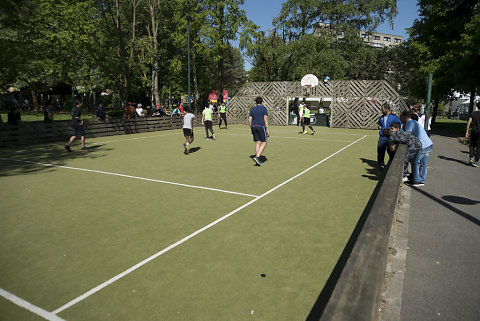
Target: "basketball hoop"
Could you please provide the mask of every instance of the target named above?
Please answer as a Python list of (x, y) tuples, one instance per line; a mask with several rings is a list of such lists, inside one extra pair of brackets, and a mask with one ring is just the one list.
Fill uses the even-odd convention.
[(311, 89), (319, 84), (318, 78), (314, 75), (312, 74), (308, 74), (304, 76), (301, 81), (301, 86), (306, 88), (307, 94), (308, 97), (310, 94)]

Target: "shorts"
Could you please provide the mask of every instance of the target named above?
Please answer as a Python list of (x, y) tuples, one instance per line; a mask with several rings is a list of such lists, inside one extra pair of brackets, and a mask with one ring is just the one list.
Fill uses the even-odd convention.
[(184, 136), (187, 137), (192, 137), (194, 136), (193, 131), (192, 129), (187, 128), (183, 128)]
[(303, 121), (304, 125), (310, 125), (310, 118), (308, 117), (309, 118), (304, 117)]
[(75, 124), (77, 125), (72, 125), (72, 136), (78, 136), (76, 135), (85, 136), (85, 132), (83, 126), (81, 125)]
[(251, 130), (253, 137), (253, 139), (256, 143), (257, 141), (266, 142), (267, 140), (267, 136), (266, 131), (264, 126), (253, 126), (252, 125)]

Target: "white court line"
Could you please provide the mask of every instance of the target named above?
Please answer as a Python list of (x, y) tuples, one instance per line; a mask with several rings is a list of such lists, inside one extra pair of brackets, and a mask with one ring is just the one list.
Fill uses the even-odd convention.
[[(280, 136), (271, 136), (268, 138), (281, 138), (290, 139), (309, 140), (325, 141), (340, 142), (347, 142), (349, 143), (353, 141), (349, 140), (344, 140), (326, 139), (320, 138), (302, 137), (298, 137)], [(240, 136), (246, 136), (251, 137), (251, 135), (247, 134), (223, 134), (221, 135)]]
[(16, 296), (13, 294), (5, 290), (0, 288), (0, 295), (6, 299), (17, 305), (47, 320), (54, 321), (65, 321), (65, 320), (59, 317), (54, 314), (40, 308), (40, 307), (36, 306), (25, 300)]
[(102, 174), (134, 179), (159, 183), (168, 184), (186, 187), (206, 190), (238, 195), (252, 197), (258, 197), (258, 195), (249, 194), (231, 191), (201, 186), (191, 185), (173, 182), (167, 181), (128, 175), (110, 172), (95, 170), (80, 168), (59, 165), (22, 160), (17, 159), (5, 158), (0, 158), (2, 160), (12, 161), (17, 162), (23, 163), (34, 164), (49, 167), (54, 167), (73, 170)]
[(238, 212), (266, 196), (281, 187), (314, 168), (366, 137), (366, 135), (344, 147), (298, 174), (285, 181), (264, 193), (227, 214), (185, 237), (173, 244), (156, 253), (126, 270), (95, 287), (53, 311), (52, 313), (57, 314), (83, 300), (134, 271), (158, 257), (180, 245), (199, 234), (221, 222)]

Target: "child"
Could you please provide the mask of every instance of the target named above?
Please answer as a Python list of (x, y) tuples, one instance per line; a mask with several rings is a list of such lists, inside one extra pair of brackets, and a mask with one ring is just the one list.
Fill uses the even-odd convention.
[(189, 145), (194, 141), (193, 126), (193, 121), (195, 117), (191, 112), (189, 108), (186, 109), (187, 112), (183, 118), (183, 130), (186, 141), (183, 145), (185, 149), (184, 150), (184, 154), (188, 155), (189, 153)]
[(391, 129), (386, 127), (383, 131), (383, 135), (389, 139), (389, 144), (391, 151), (395, 151), (395, 144), (407, 144), (407, 153), (405, 158), (404, 169), (404, 182), (408, 180), (408, 163), (413, 161), (417, 153), (422, 149), (422, 145), (419, 139), (413, 135), (412, 135), (400, 130), (402, 125), (398, 122), (391, 123)]

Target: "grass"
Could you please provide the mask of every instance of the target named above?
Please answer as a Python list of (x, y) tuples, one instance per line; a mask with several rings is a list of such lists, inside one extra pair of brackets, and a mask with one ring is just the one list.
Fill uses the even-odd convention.
[(450, 119), (437, 117), (436, 122), (434, 126), (434, 129), (446, 132), (450, 135), (457, 138), (464, 144), (468, 144), (468, 140), (465, 137), (466, 125), (467, 121), (463, 120)]
[[(25, 163), (0, 159), (0, 176), (2, 207), (0, 234), (0, 287), (47, 311), (52, 311), (143, 260), (229, 213), (234, 214), (99, 291), (59, 313), (60, 318), (73, 320), (304, 320), (315, 302), (366, 205), (382, 173), (375, 168), (377, 135), (373, 131), (319, 128), (315, 136), (297, 135), (297, 127), (273, 127), (265, 155), (269, 161), (257, 168), (249, 157), (254, 146), (247, 126), (232, 126), (227, 130), (216, 130), (217, 141), (203, 139), (203, 128), (195, 129), (197, 151), (183, 156), (183, 139), (181, 130), (122, 136), (87, 139), (90, 152), (82, 152), (76, 144), (72, 153), (66, 153), (61, 143), (2, 150), (0, 157), (37, 162)], [(11, 320), (37, 320), (36, 316), (0, 298), (2, 317)], [(167, 181), (257, 195), (261, 198), (136, 179), (130, 176)], [(124, 177), (70, 169), (78, 168), (129, 175)], [(286, 181), (315, 164), (319, 164), (302, 175)], [(38, 163), (66, 166), (71, 168), (42, 166)]]
[[(26, 122), (43, 121), (44, 119), (43, 111), (22, 111), (21, 114), (21, 120), (22, 122)], [(68, 112), (62, 112), (60, 113), (54, 114), (54, 119), (55, 121), (66, 120), (71, 120), (72, 118), (71, 114)], [(83, 114), (82, 112), (82, 118), (85, 119), (94, 119), (96, 118), (94, 114), (92, 114), (84, 112)], [(6, 113), (2, 113), (1, 116), (3, 121), (6, 122), (8, 118)]]

